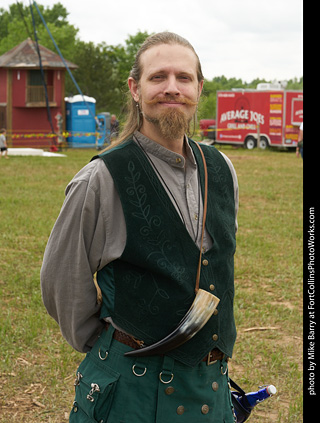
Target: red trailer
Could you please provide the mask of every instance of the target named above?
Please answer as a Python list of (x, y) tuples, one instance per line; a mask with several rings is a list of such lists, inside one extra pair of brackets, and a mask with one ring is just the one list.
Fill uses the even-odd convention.
[[(260, 148), (275, 147), (296, 147), (298, 138), (299, 127), (303, 121), (303, 91), (288, 91), (281, 89), (254, 89), (250, 90), (242, 89), (237, 89), (230, 91), (217, 91), (217, 101), (216, 138), (215, 143), (220, 144), (242, 145), (251, 150), (259, 144)], [(266, 84), (263, 84), (263, 88), (266, 88)]]

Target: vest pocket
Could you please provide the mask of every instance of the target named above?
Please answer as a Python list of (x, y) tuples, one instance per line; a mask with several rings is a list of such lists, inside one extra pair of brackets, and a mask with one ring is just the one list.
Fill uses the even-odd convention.
[(114, 393), (120, 374), (105, 366), (101, 366), (91, 359), (89, 354), (80, 365), (77, 371), (75, 383), (75, 399), (70, 416), (70, 423), (106, 423), (112, 403)]

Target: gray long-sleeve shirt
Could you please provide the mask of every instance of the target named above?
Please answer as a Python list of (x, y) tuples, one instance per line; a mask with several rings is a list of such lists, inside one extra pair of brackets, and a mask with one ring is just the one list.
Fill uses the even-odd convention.
[[(48, 312), (59, 324), (62, 334), (71, 346), (80, 352), (87, 352), (92, 347), (104, 325), (99, 318), (100, 306), (97, 302), (97, 293), (93, 280), (93, 274), (114, 260), (120, 257), (125, 247), (126, 239), (126, 226), (120, 200), (110, 173), (102, 160), (97, 159), (91, 162), (78, 172), (66, 188), (66, 197), (59, 215), (49, 238), (45, 252), (40, 276), (43, 302)], [(187, 160), (182, 156), (167, 149), (136, 132), (134, 137), (149, 159), (152, 165), (161, 175), (160, 179), (196, 244), (200, 247), (203, 207), (196, 162), (191, 148), (187, 144)], [(238, 209), (238, 184), (235, 171), (229, 159), (223, 154), (233, 176), (236, 213)], [(205, 250), (211, 247), (212, 243), (209, 233), (205, 232), (203, 246)]]

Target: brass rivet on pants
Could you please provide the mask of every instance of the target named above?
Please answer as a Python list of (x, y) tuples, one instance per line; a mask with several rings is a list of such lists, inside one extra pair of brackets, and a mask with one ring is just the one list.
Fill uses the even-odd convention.
[(175, 390), (174, 387), (170, 386), (165, 389), (165, 393), (168, 395), (171, 395), (174, 391)]
[(177, 413), (178, 415), (182, 415), (183, 414), (185, 410), (184, 406), (180, 405), (182, 406), (178, 406), (177, 409)]
[(206, 404), (204, 404), (201, 408), (202, 415), (203, 414), (208, 414), (209, 410), (209, 406)]
[(213, 391), (217, 391), (219, 387), (219, 386), (217, 382), (214, 382), (213, 381), (212, 386)]

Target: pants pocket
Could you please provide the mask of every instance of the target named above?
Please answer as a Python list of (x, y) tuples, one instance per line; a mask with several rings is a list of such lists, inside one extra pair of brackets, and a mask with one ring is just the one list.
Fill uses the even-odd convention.
[(114, 393), (120, 374), (116, 372), (104, 365), (102, 366), (97, 362), (91, 359), (89, 353), (80, 365), (77, 371), (75, 383), (75, 399), (69, 421), (71, 423), (106, 423), (112, 403)]

